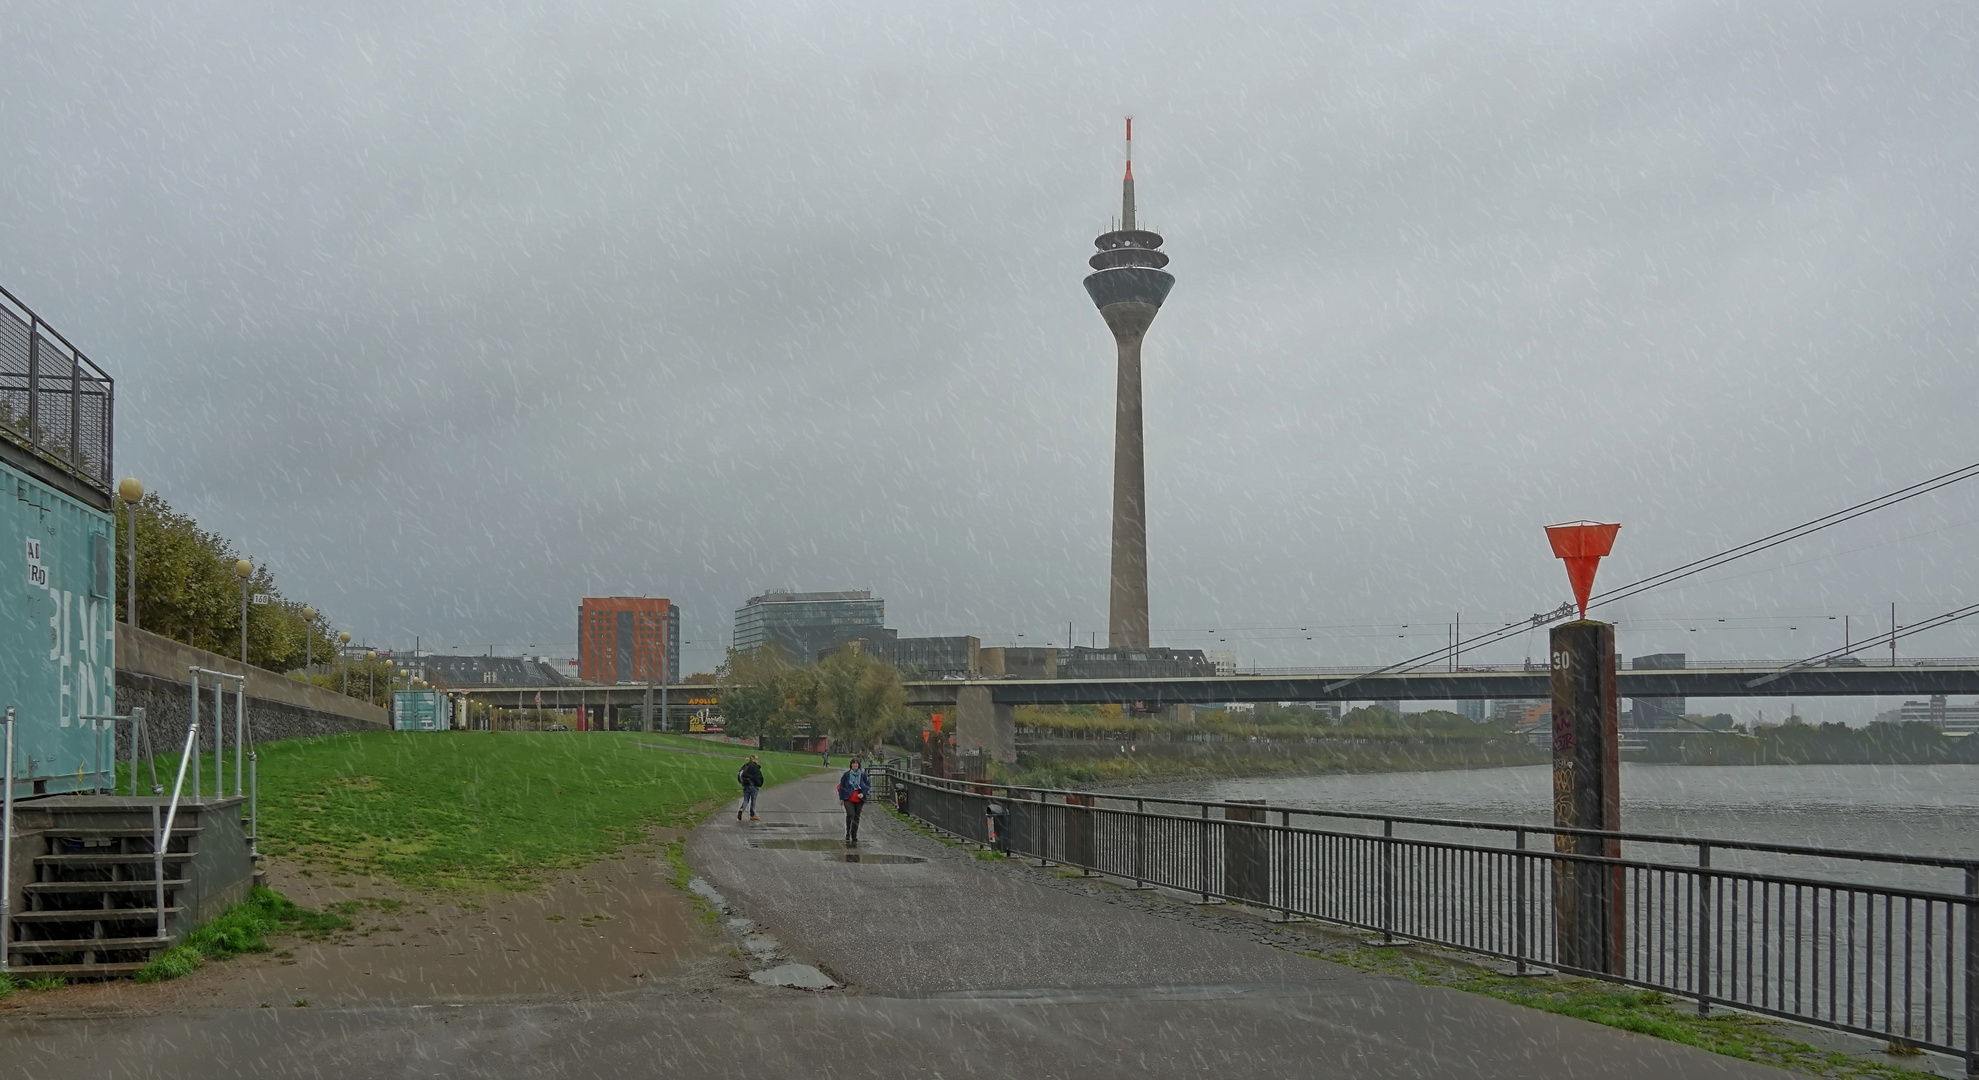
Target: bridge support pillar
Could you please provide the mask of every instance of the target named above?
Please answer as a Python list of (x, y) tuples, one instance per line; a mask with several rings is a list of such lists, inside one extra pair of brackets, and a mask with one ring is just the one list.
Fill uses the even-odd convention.
[[(1555, 826), (1613, 832), (1620, 830), (1618, 700), (1613, 625), (1584, 619), (1555, 627), (1550, 634)], [(1610, 974), (1623, 975), (1625, 894), (1621, 867), (1560, 859), (1553, 879), (1559, 962), (1564, 966)], [(1620, 842), (1611, 838), (1561, 835), (1555, 838), (1555, 850), (1563, 854), (1620, 858)]]
[(991, 687), (969, 685), (958, 688), (955, 709), (955, 744), (958, 750), (969, 751), (979, 748), (993, 760), (1007, 764), (1015, 764), (1014, 706), (994, 703)]

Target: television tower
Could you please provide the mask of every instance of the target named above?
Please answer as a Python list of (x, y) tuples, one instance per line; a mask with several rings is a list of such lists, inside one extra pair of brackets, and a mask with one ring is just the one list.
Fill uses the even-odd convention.
[(1085, 287), (1117, 342), (1117, 386), (1108, 647), (1145, 649), (1149, 643), (1149, 615), (1141, 358), (1141, 341), (1175, 281), (1164, 269), (1170, 258), (1158, 250), (1164, 240), (1159, 234), (1136, 228), (1134, 179), (1131, 164), (1132, 117), (1126, 120), (1127, 150), (1119, 228), (1096, 237), (1097, 252), (1088, 262), (1096, 272), (1084, 279)]

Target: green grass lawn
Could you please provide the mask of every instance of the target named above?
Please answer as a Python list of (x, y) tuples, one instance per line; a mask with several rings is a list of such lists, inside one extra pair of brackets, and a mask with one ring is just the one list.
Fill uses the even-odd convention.
[[(325, 872), (384, 876), (408, 886), (431, 889), (528, 889), (558, 869), (578, 867), (646, 838), (651, 826), (688, 823), (696, 806), (740, 795), (733, 776), (749, 749), (683, 737), (630, 733), (365, 733), (279, 741), (259, 748), (261, 851)], [(816, 756), (766, 752), (761, 755), (768, 784), (791, 780), (815, 770)], [(160, 778), (173, 776), (177, 759), (159, 759)], [(653, 745), (700, 751), (680, 754)]]

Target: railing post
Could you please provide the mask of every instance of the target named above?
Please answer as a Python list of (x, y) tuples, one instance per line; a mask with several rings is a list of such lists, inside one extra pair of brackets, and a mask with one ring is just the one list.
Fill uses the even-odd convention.
[(138, 794), (138, 781), (137, 774), (139, 729), (147, 724), (145, 707), (134, 707), (130, 712), (131, 726), (130, 743), (131, 797), (135, 798)]
[(1711, 862), (1710, 844), (1699, 844), (1699, 862), (1700, 872), (1697, 877), (1698, 910), (1694, 925), (1696, 959), (1694, 965), (1696, 984), (1698, 1015), (1704, 1016), (1709, 1014), (1709, 982), (1711, 970), (1712, 916), (1715, 905), (1712, 893), (1712, 876), (1708, 872)]
[(1199, 875), (1200, 897), (1205, 904), (1211, 899), (1209, 891), (1210, 857), (1210, 848), (1209, 805), (1203, 802), (1200, 806), (1201, 827), (1199, 842)]
[(5, 738), (4, 761), (4, 808), (0, 810), (0, 972), (7, 972), (10, 964), (11, 926), (11, 853), (14, 828), (14, 732), (16, 709), (12, 706), (7, 706), (4, 715)]
[(245, 695), (246, 677), (236, 680), (235, 773), (235, 797), (242, 796), (242, 756), (248, 741)]
[(1966, 900), (1965, 939), (1964, 1003), (1966, 1072), (1968, 1077), (1979, 1077), (1979, 866), (1968, 866), (1965, 871)]
[(42, 443), (40, 432), (41, 351), (38, 318), (30, 314), (28, 360), (27, 436), (31, 447), (40, 448)]
[(1395, 865), (1393, 840), (1394, 832), (1394, 820), (1385, 818), (1383, 822), (1382, 871), (1382, 922), (1383, 944), (1394, 943), (1394, 887)]
[[(1526, 975), (1527, 936), (1529, 915), (1528, 900), (1528, 860), (1521, 854), (1514, 857), (1515, 889), (1515, 931), (1516, 975)], [(1520, 828), (1515, 831), (1515, 849), (1522, 853), (1526, 850), (1526, 829)]]
[(1049, 803), (1045, 790), (1039, 789), (1037, 793), (1038, 809), (1038, 829), (1039, 849), (1037, 853), (1040, 868), (1053, 865), (1049, 858), (1049, 837), (1051, 833), (1048, 823)]
[(1144, 856), (1145, 838), (1144, 799), (1136, 799), (1136, 815), (1134, 821), (1134, 830), (1135, 844), (1134, 859), (1135, 889), (1144, 888)]

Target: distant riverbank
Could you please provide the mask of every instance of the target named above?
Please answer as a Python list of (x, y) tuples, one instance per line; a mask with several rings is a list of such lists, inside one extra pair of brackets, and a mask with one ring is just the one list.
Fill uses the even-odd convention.
[(1340, 737), (1297, 740), (1142, 741), (1065, 739), (1028, 741), (1020, 746), (1019, 763), (1012, 779), (1023, 785), (1046, 787), (1217, 778), (1489, 769), (1550, 761), (1549, 752), (1521, 739), (1461, 739), (1389, 737)]
[[(1962, 857), (1979, 855), (1979, 765), (1768, 765), (1719, 769), (1624, 763), (1621, 778), (1623, 828), (1628, 831), (1723, 837), (1834, 848)], [(1542, 825), (1552, 822), (1550, 767), (1542, 765), (1460, 772), (1436, 771), (1385, 774), (1201, 779), (1130, 785), (1136, 793), (1212, 799), (1263, 799), (1274, 805)]]

